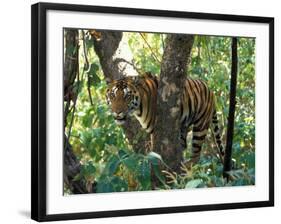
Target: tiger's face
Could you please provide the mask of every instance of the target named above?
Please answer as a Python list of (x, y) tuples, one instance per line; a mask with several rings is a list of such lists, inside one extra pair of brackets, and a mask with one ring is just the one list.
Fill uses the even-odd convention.
[(128, 115), (131, 115), (139, 108), (140, 104), (140, 97), (138, 92), (135, 86), (131, 83), (130, 84), (130, 80), (123, 79), (121, 80), (113, 81), (109, 86), (106, 93), (106, 98), (107, 102), (111, 109), (112, 113), (113, 116), (117, 124), (124, 124)]

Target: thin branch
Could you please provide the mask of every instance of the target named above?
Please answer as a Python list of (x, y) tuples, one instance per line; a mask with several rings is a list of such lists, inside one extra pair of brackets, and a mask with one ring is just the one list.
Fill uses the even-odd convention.
[(165, 48), (164, 35), (164, 34), (160, 34), (161, 40), (163, 50), (163, 52)]
[(64, 129), (67, 125), (67, 118), (66, 120), (67, 114), (68, 114), (70, 110), (69, 111), (70, 103), (70, 99), (67, 99), (67, 101), (65, 105), (64, 115), (65, 117), (65, 122), (64, 120), (65, 124), (64, 122)]
[(211, 73), (212, 69), (212, 63), (210, 53), (209, 45), (208, 45), (206, 41), (206, 45), (207, 51), (206, 50), (207, 53), (208, 61), (209, 73)]
[(91, 88), (89, 79), (89, 75), (88, 74), (88, 78), (87, 89), (88, 93), (91, 105), (92, 106), (93, 106), (93, 102), (91, 94), (91, 89), (89, 88)]
[(119, 64), (117, 63), (123, 62), (128, 64), (132, 66), (137, 72), (137, 73), (142, 74), (142, 71), (136, 67), (136, 65), (132, 62), (134, 61), (130, 62), (123, 58), (116, 58), (114, 62), (114, 63)]
[(152, 48), (149, 43), (148, 43), (146, 39), (142, 33), (138, 33), (140, 34), (142, 38), (145, 42), (149, 48), (151, 52), (154, 59), (160, 64), (161, 64), (161, 62), (158, 58), (156, 54), (154, 52)]
[(86, 46), (85, 39), (85, 35), (84, 30), (81, 30), (82, 34), (83, 46), (83, 50), (85, 61), (86, 66), (84, 66), (84, 70), (88, 70), (90, 66), (89, 65), (89, 61), (87, 55)]
[(91, 90), (90, 75), (90, 67), (88, 58), (87, 53), (86, 46), (85, 33), (83, 29), (82, 31), (83, 46), (83, 50), (85, 61), (85, 65), (84, 70), (87, 70), (87, 89), (89, 97), (90, 102), (93, 107), (93, 102), (91, 94)]
[(201, 58), (201, 37), (198, 37), (197, 47), (198, 51), (198, 55), (197, 55), (200, 60)]
[(78, 70), (77, 77), (77, 81), (78, 85), (76, 94), (73, 104), (72, 108), (73, 107), (72, 115), (69, 127), (67, 138), (67, 141), (68, 143), (71, 135), (71, 131), (74, 119), (74, 117), (76, 109), (76, 104), (78, 96), (79, 91), (80, 79), (79, 75), (79, 71)]

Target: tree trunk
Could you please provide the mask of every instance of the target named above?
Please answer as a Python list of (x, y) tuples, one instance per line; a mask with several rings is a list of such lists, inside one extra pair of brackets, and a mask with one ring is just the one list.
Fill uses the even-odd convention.
[(114, 60), (114, 56), (117, 49), (122, 38), (122, 32), (109, 31), (105, 31), (100, 33), (100, 39), (93, 38), (94, 40), (94, 47), (95, 51), (99, 58), (101, 66), (107, 81), (109, 82), (113, 80), (114, 79), (118, 79), (122, 77), (122, 73), (119, 70), (118, 65)]
[(63, 76), (64, 84), (64, 100), (68, 103), (73, 100), (75, 96), (74, 97), (75, 93), (73, 91), (73, 85), (78, 73), (79, 66), (78, 59), (78, 52), (79, 48), (78, 41), (78, 30), (72, 29), (68, 29), (66, 30), (65, 31), (65, 42), (64, 63), (64, 69), (63, 73), (64, 77)]
[(166, 163), (173, 171), (178, 172), (180, 167), (180, 163), (182, 160), (182, 152), (184, 149), (179, 140), (180, 132), (180, 96), (182, 92), (182, 85), (187, 74), (187, 65), (193, 43), (194, 37), (191, 35), (171, 34), (167, 36), (161, 67), (160, 80), (158, 92), (157, 107), (157, 117), (155, 130), (154, 143), (155, 146), (154, 151), (160, 154)]
[[(98, 39), (94, 37), (94, 47), (95, 51), (99, 58), (102, 69), (107, 82), (126, 76), (131, 75), (139, 75), (132, 64), (132, 55), (128, 54), (130, 52), (126, 40), (122, 41), (123, 33), (116, 31), (104, 31), (100, 33), (100, 38)], [(148, 139), (147, 132), (143, 131), (138, 121), (133, 117), (128, 117), (125, 124), (121, 126), (123, 126), (126, 136), (130, 143), (133, 147), (133, 149), (140, 152), (144, 152)]]
[(223, 176), (229, 179), (229, 174), (227, 173), (231, 170), (232, 164), (231, 158), (232, 156), (232, 148), (233, 134), (234, 128), (235, 114), (236, 96), (237, 76), (238, 63), (237, 52), (237, 38), (233, 37), (232, 40), (232, 60), (231, 73), (230, 94), (229, 113), (228, 118), (227, 133), (226, 144), (224, 160)]

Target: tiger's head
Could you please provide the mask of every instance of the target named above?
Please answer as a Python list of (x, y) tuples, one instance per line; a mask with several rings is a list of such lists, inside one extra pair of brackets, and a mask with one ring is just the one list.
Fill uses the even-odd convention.
[(128, 115), (132, 115), (138, 108), (139, 110), (140, 102), (140, 96), (136, 86), (135, 78), (127, 77), (122, 79), (116, 80), (110, 83), (106, 93), (106, 98), (107, 102), (111, 109), (112, 113), (113, 116), (117, 124), (124, 124)]

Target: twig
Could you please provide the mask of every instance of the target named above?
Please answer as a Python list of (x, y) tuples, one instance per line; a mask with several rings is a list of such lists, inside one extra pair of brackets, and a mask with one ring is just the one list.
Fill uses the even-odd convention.
[(208, 61), (209, 73), (211, 73), (212, 69), (211, 63), (212, 64), (211, 60), (210, 51), (208, 44), (206, 42), (207, 53)]
[(85, 61), (86, 67), (85, 65), (84, 70), (87, 70), (87, 82), (88, 80), (87, 85), (87, 89), (91, 105), (93, 106), (93, 102), (91, 94), (91, 90), (90, 75), (90, 68), (89, 61), (87, 55), (85, 40), (85, 35), (84, 30), (82, 30), (83, 46), (83, 50)]
[(154, 59), (160, 64), (161, 64), (161, 62), (158, 58), (154, 52), (152, 48), (145, 38), (142, 33), (138, 33), (140, 34), (142, 38), (145, 42), (149, 48), (151, 52)]
[(66, 117), (68, 116), (65, 116), (69, 113), (70, 109), (69, 111), (70, 103), (70, 99), (67, 99), (67, 101), (65, 107), (64, 113), (65, 119), (64, 128), (67, 126), (66, 119), (67, 121)]
[(198, 55), (197, 55), (200, 60), (201, 58), (201, 37), (198, 37), (197, 50), (198, 48)]
[(88, 70), (89, 68), (89, 63), (86, 50), (85, 37), (85, 35), (84, 30), (81, 30), (82, 34), (83, 46), (83, 50), (85, 61), (86, 67), (85, 65), (84, 70)]
[(89, 75), (88, 78), (88, 82), (87, 89), (90, 101), (91, 105), (92, 107), (93, 105), (93, 100), (92, 99), (90, 86)]
[(163, 50), (164, 52), (165, 47), (164, 38), (164, 34), (160, 34), (161, 40)]

